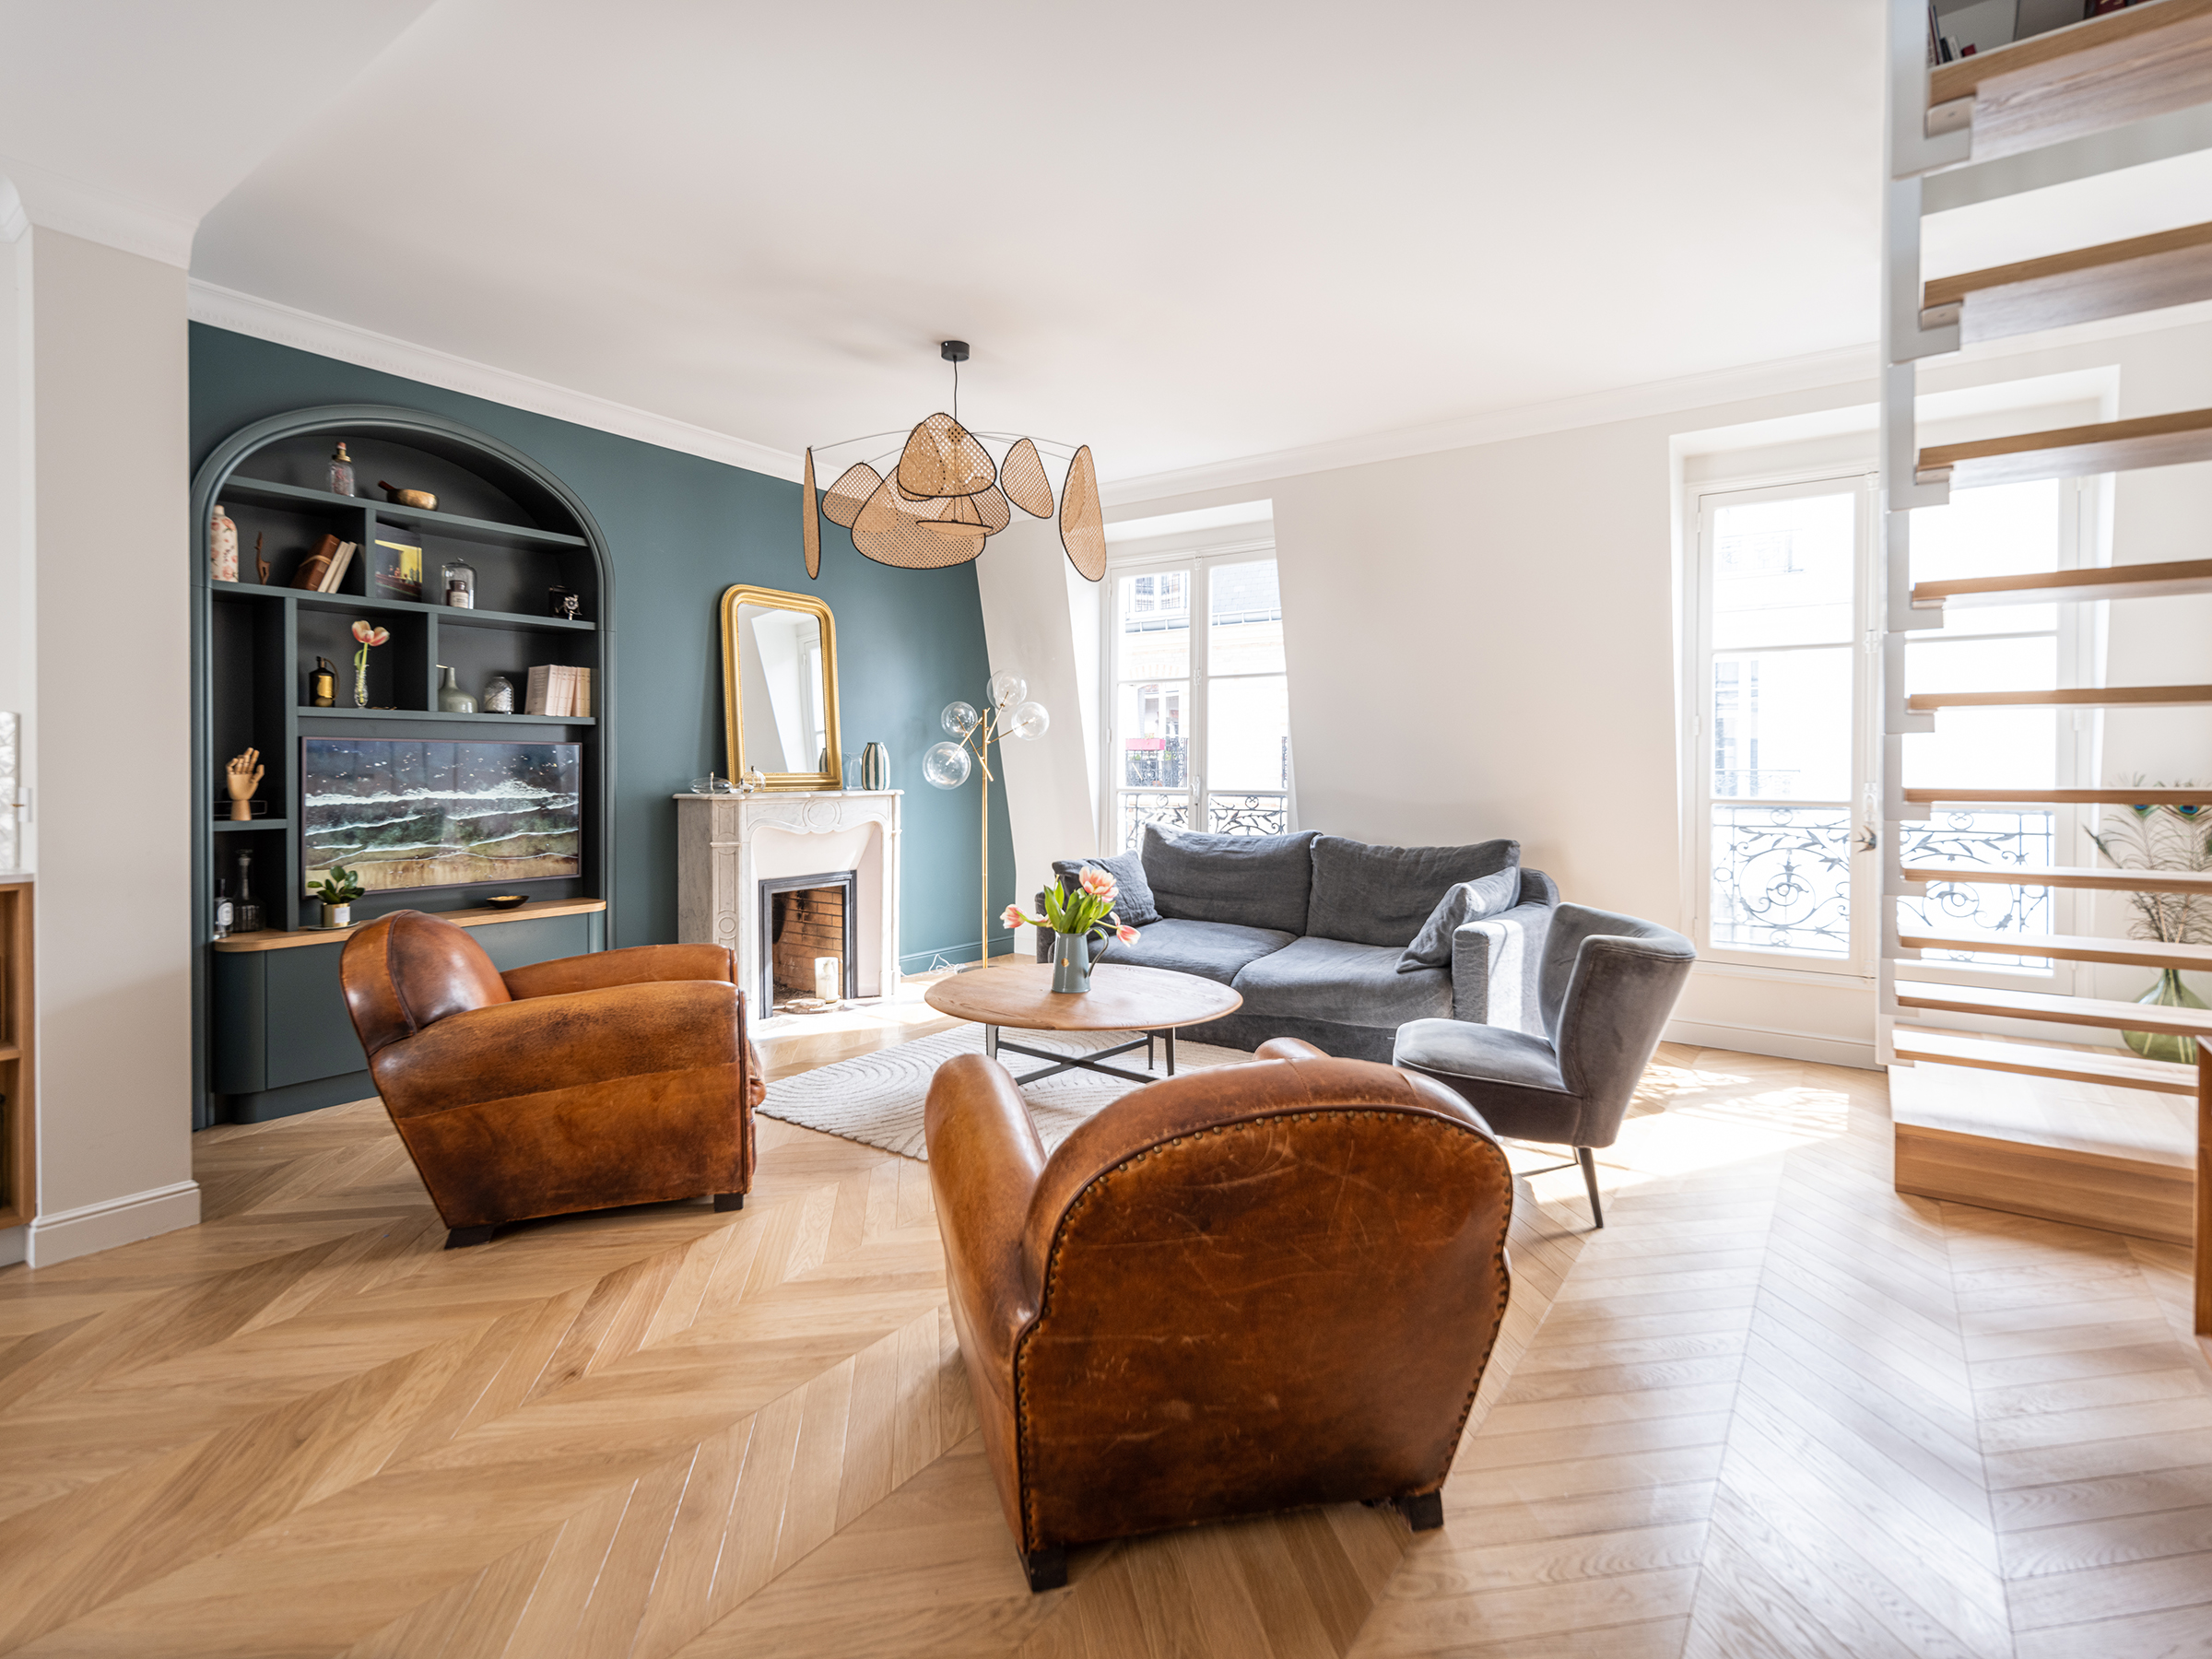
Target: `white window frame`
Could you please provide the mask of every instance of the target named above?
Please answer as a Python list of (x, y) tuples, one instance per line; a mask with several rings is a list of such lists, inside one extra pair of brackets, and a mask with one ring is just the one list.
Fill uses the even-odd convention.
[[(1122, 685), (1119, 585), (1123, 578), (1184, 571), (1190, 594), (1191, 637), (1185, 722), (1191, 761), (1189, 788), (1192, 830), (1206, 831), (1209, 817), (1209, 793), (1206, 783), (1209, 682), (1215, 678), (1275, 677), (1272, 673), (1250, 676), (1215, 675), (1209, 669), (1206, 618), (1210, 615), (1212, 570), (1216, 567), (1277, 559), (1275, 538), (1271, 536), (1230, 542), (1194, 538), (1182, 547), (1147, 541), (1140, 551), (1110, 556), (1100, 601), (1100, 845), (1112, 853), (1121, 853), (1121, 796), (1124, 793), (1119, 721)], [(1287, 832), (1299, 829), (1294, 743), (1284, 794)], [(1232, 790), (1231, 795), (1273, 794), (1273, 791)], [(1286, 641), (1284, 680), (1288, 685), (1288, 652)]]
[[(1699, 481), (1685, 488), (1684, 634), (1680, 790), (1685, 909), (1702, 967), (1728, 973), (1808, 983), (1874, 980), (1881, 947), (1881, 919), (1889, 903), (1882, 895), (1878, 837), (1886, 832), (1879, 795), (1881, 618), (1877, 608), (1876, 542), (1878, 473), (1871, 462), (1783, 475)], [(1842, 958), (1715, 947), (1712, 941), (1712, 740), (1709, 729), (1712, 627), (1710, 605), (1713, 510), (1726, 505), (1844, 493), (1854, 494), (1854, 606), (1853, 799), (1850, 947)], [(2101, 545), (2098, 478), (2063, 481), (2059, 559), (2062, 568), (2104, 562), (2088, 555)], [(2057, 961), (2046, 969), (1983, 968), (1924, 958), (1916, 973), (1953, 982), (2071, 992), (2076, 967)], [(2094, 647), (2103, 607), (2060, 606), (2057, 647), (2060, 685), (2096, 684)], [(2059, 787), (2085, 787), (2094, 782), (2093, 712), (2061, 712), (2053, 774)], [(2063, 853), (2077, 841), (2080, 812), (2062, 805), (2053, 808), (2054, 848)], [(2054, 894), (2053, 932), (2073, 932), (2075, 895), (2064, 888)]]

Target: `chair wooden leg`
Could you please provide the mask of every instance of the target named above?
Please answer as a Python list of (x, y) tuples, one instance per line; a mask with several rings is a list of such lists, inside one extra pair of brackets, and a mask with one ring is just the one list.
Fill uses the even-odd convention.
[(450, 1229), (445, 1248), (449, 1250), (476, 1246), (489, 1242), (496, 1230), (496, 1223), (484, 1225)]
[(1053, 1547), (1020, 1555), (1024, 1570), (1032, 1594), (1065, 1586), (1067, 1581), (1066, 1556), (1065, 1547)]
[(1412, 1531), (1418, 1533), (1441, 1528), (1443, 1520), (1441, 1489), (1430, 1492), (1399, 1496), (1392, 1501), (1406, 1518)]
[(713, 1208), (718, 1213), (742, 1210), (747, 1194), (740, 1192), (713, 1194)]
[(1583, 1172), (1594, 1229), (1602, 1229), (1605, 1225), (1600, 1199), (1596, 1167), (1593, 1149), (1589, 1147), (1577, 1147), (1578, 1157)]

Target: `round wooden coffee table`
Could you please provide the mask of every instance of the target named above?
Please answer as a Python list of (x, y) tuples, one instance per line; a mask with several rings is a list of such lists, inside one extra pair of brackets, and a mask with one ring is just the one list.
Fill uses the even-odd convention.
[[(1025, 960), (972, 969), (934, 982), (925, 994), (925, 1002), (942, 1013), (984, 1025), (984, 1053), (994, 1058), (1006, 1051), (1055, 1063), (1016, 1080), (1023, 1086), (1078, 1066), (1138, 1082), (1149, 1081), (1153, 1038), (1164, 1038), (1167, 1076), (1174, 1076), (1176, 1029), (1221, 1018), (1241, 1006), (1241, 995), (1229, 987), (1199, 976), (1137, 965), (1103, 963), (1091, 968), (1091, 990), (1078, 994), (1052, 991), (1053, 964)], [(1142, 1034), (1114, 1047), (1077, 1055), (1006, 1041), (1000, 1034), (1004, 1027), (1040, 1031), (1135, 1031)], [(1147, 1052), (1147, 1074), (1103, 1063), (1142, 1045)]]

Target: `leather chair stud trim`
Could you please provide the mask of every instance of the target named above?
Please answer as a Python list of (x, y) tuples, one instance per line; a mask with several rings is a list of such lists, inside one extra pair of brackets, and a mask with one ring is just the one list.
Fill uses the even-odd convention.
[[(1028, 1352), (1030, 1340), (1052, 1313), (1063, 1248), (1072, 1223), (1114, 1177), (1153, 1157), (1196, 1140), (1264, 1129), (1283, 1122), (1332, 1122), (1348, 1118), (1406, 1119), (1441, 1132), (1488, 1138), (1472, 1126), (1427, 1112), (1351, 1107), (1335, 1110), (1275, 1112), (1170, 1136), (1131, 1154), (1093, 1177), (1069, 1202), (1055, 1225), (1036, 1313), (1017, 1341), (1014, 1359), (1015, 1413), (1018, 1426), (1018, 1475), (1025, 1535), (1019, 1549), (1035, 1592), (1065, 1584), (1065, 1545), (1042, 1546), (1030, 1473), (1035, 1464), (1028, 1396)], [(1367, 1501), (1395, 1507), (1418, 1532), (1441, 1526), (1441, 1494), (1501, 1331), (1512, 1291), (1508, 1241), (1512, 1206), (1509, 1204), (1492, 1260), (1500, 1286), (1490, 1339), (1476, 1367), (1476, 1380), (1455, 1420), (1449, 1452), (1435, 1482), (1414, 1492), (1383, 1494)]]

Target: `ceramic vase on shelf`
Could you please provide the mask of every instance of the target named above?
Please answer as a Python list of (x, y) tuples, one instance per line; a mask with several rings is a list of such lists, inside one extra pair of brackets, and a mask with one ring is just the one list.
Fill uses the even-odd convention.
[(1053, 972), (1052, 989), (1053, 993), (1087, 993), (1090, 987), (1091, 955), (1088, 937), (1080, 934), (1055, 933), (1053, 936)]
[(228, 515), (223, 505), (218, 503), (215, 506), (209, 527), (210, 574), (213, 581), (234, 582), (238, 580), (239, 542), (237, 525)]
[(479, 702), (481, 712), (511, 714), (514, 712), (514, 688), (506, 676), (495, 674), (485, 682)]
[(440, 682), (437, 697), (439, 711), (451, 713), (472, 714), (477, 712), (477, 699), (459, 687), (453, 667), (439, 665)]
[[(2197, 1058), (2195, 1040), (2181, 1034), (2123, 1031), (2123, 1039), (2130, 1049), (2147, 1059), (2194, 1065)], [(2161, 971), (2159, 980), (2136, 1000), (2139, 1005), (2175, 1008), (2204, 1009), (2207, 1006), (2183, 982), (2179, 970), (2168, 968)]]
[(871, 741), (865, 744), (861, 754), (859, 785), (865, 791), (883, 791), (888, 788), (888, 755), (885, 745), (878, 741)]

